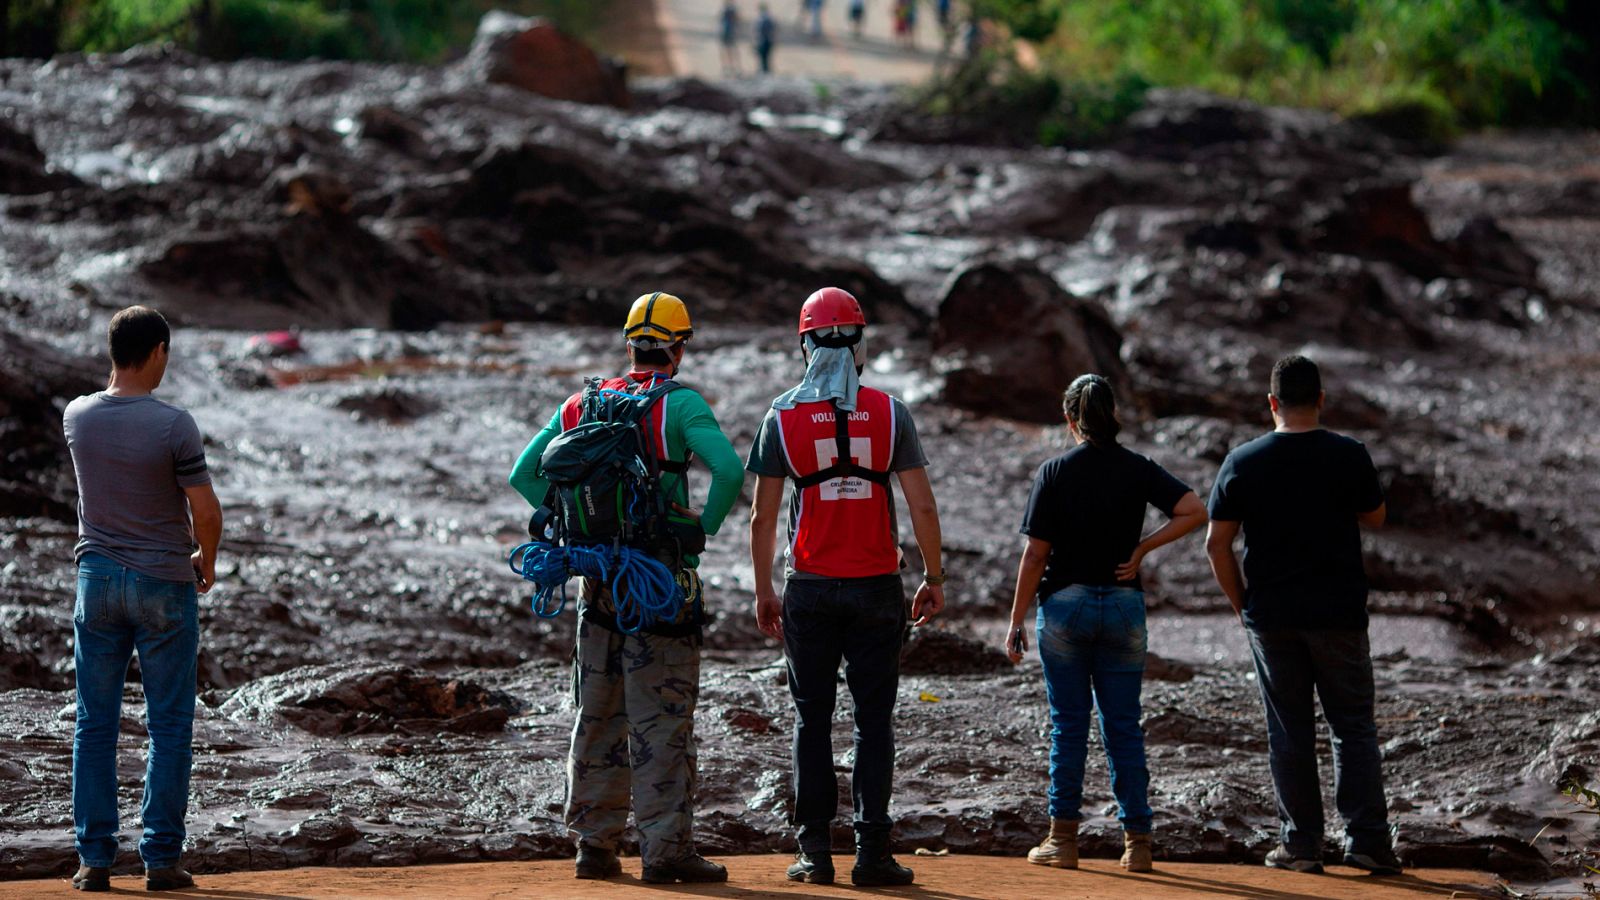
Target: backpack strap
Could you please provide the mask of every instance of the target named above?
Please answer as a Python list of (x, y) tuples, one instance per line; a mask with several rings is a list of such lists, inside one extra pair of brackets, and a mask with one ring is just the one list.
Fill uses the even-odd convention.
[(809, 475), (793, 479), (797, 488), (803, 489), (842, 477), (858, 477), (878, 485), (888, 485), (891, 473), (887, 470), (876, 470), (856, 464), (850, 451), (850, 440), (848, 428), (848, 414), (839, 408), (836, 398), (829, 400), (834, 412), (835, 424), (836, 455), (834, 464)]

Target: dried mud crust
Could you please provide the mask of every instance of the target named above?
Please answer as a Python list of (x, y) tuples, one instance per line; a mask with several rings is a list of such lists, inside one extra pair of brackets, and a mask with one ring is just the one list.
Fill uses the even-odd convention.
[[(555, 103), (439, 70), (336, 64), (218, 63), (141, 50), (125, 57), (0, 63), (0, 103), (26, 112), (6, 127), (28, 136), (26, 192), (0, 197), (0, 329), (39, 360), (93, 358), (108, 311), (135, 299), (168, 308), (179, 325), (165, 395), (195, 412), (229, 521), (218, 589), (203, 599), (192, 860), (201, 870), (520, 859), (569, 854), (561, 820), (572, 619), (537, 620), (504, 562), (528, 511), (503, 481), (515, 456), (582, 377), (618, 368), (616, 313), (645, 286), (681, 289), (701, 321), (682, 378), (705, 394), (736, 446), (747, 447), (770, 399), (798, 377), (791, 316), (809, 289), (839, 279), (863, 295), (873, 319), (867, 380), (912, 403), (941, 501), (952, 602), (936, 636), (910, 647), (899, 721), (900, 846), (1015, 854), (1044, 829), (1045, 706), (1036, 662), (1011, 671), (994, 660), (1019, 545), (1014, 530), (1034, 468), (1070, 441), (1048, 418), (1049, 390), (1028, 391), (1002, 419), (969, 386), (1003, 380), (1007, 346), (1023, 361), (1084, 344), (1094, 365), (1120, 363), (1127, 439), (1204, 492), (1226, 450), (1264, 430), (1266, 374), (1278, 354), (1304, 349), (1328, 366), (1331, 424), (1368, 442), (1390, 492), (1393, 526), (1368, 538), (1387, 778), (1403, 856), (1414, 861), (1539, 875), (1581, 827), (1555, 792), (1564, 777), (1591, 776), (1600, 748), (1593, 632), (1600, 609), (1600, 443), (1586, 410), (1600, 405), (1600, 307), (1592, 264), (1600, 215), (1591, 164), (1533, 135), (1484, 140), (1430, 160), (1323, 116), (1162, 94), (1113, 147), (1080, 152), (930, 143), (886, 90), (665, 82), (638, 86), (636, 113)], [(47, 386), (15, 367), (25, 428), (2, 431), (8, 480), (44, 487), (0, 533), (0, 874), (17, 877), (70, 871), (72, 478), (48, 425), (90, 373)], [(1161, 859), (1259, 861), (1275, 832), (1260, 710), (1237, 634), (1193, 538), (1146, 561), (1154, 650), (1168, 661), (1145, 691)], [(713, 852), (786, 849), (788, 696), (777, 654), (752, 625), (745, 498), (713, 541), (702, 565), (717, 619), (708, 630), (701, 736), (701, 841)], [(1117, 837), (1097, 748), (1091, 754), (1088, 850), (1109, 855)], [(979, 340), (963, 334), (964, 292), (979, 282), (1032, 284), (1022, 299), (996, 296)], [(301, 325), (302, 355), (263, 359), (242, 327)], [(124, 754), (124, 822), (136, 820), (138, 764)], [(137, 740), (141, 707), (131, 682), (124, 728)], [(841, 712), (838, 764), (850, 762)]]

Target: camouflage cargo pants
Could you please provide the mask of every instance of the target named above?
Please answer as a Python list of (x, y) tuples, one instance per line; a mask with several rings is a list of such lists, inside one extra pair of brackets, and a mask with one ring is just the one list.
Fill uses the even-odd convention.
[[(580, 844), (614, 851), (627, 825), (630, 802), (641, 837), (641, 854), (644, 865), (668, 863), (695, 853), (692, 831), (696, 765), (693, 719), (699, 688), (700, 636), (625, 635), (580, 617), (575, 653), (574, 700), (577, 707), (568, 767), (567, 826)], [(584, 606), (593, 599), (586, 583)]]

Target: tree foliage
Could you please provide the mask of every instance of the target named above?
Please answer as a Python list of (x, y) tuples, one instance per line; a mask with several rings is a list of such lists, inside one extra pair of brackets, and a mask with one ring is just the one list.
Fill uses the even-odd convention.
[(461, 51), (471, 40), (477, 21), (490, 7), (550, 17), (567, 29), (583, 34), (596, 26), (604, 12), (605, 0), (198, 0), (1, 0), (9, 14), (0, 33), (0, 55), (45, 57), (61, 51), (109, 52), (152, 41), (172, 41), (218, 58), (256, 57), (290, 59), (309, 57), (434, 62)]
[(1036, 45), (1044, 73), (1064, 84), (1140, 81), (1155, 85), (1194, 86), (1268, 103), (1318, 106), (1426, 131), (1432, 136), (1455, 128), (1503, 124), (1593, 124), (1600, 122), (1594, 92), (1600, 89), (1600, 4), (1587, 0), (1138, 0), (977, 0), (976, 9)]

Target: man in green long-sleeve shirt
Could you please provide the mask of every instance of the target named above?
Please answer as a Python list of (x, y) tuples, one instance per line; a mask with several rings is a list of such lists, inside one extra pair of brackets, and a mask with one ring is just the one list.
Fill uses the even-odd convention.
[[(577, 841), (576, 875), (580, 878), (608, 878), (622, 872), (615, 850), (627, 824), (631, 786), (633, 813), (641, 836), (642, 880), (653, 883), (726, 881), (726, 869), (696, 854), (692, 831), (696, 755), (692, 723), (699, 685), (701, 630), (696, 618), (630, 635), (618, 629), (608, 588), (586, 578), (580, 598), (575, 660), (576, 717), (568, 766), (567, 825)], [(662, 468), (662, 486), (678, 524), (698, 524), (707, 536), (716, 534), (742, 489), (743, 465), (702, 396), (682, 386), (663, 395), (643, 423)], [(692, 327), (686, 306), (678, 298), (658, 292), (641, 296), (632, 307), (625, 328), (631, 371), (605, 385), (612, 388), (653, 387), (677, 374)], [(569, 398), (521, 454), (508, 481), (535, 508), (544, 503), (549, 484), (540, 471), (542, 454), (556, 436), (580, 422), (579, 394)], [(691, 509), (686, 467), (696, 457), (705, 461), (713, 479), (703, 508)], [(684, 556), (684, 569), (676, 576), (686, 595), (685, 609), (698, 609), (702, 590), (695, 556)]]

